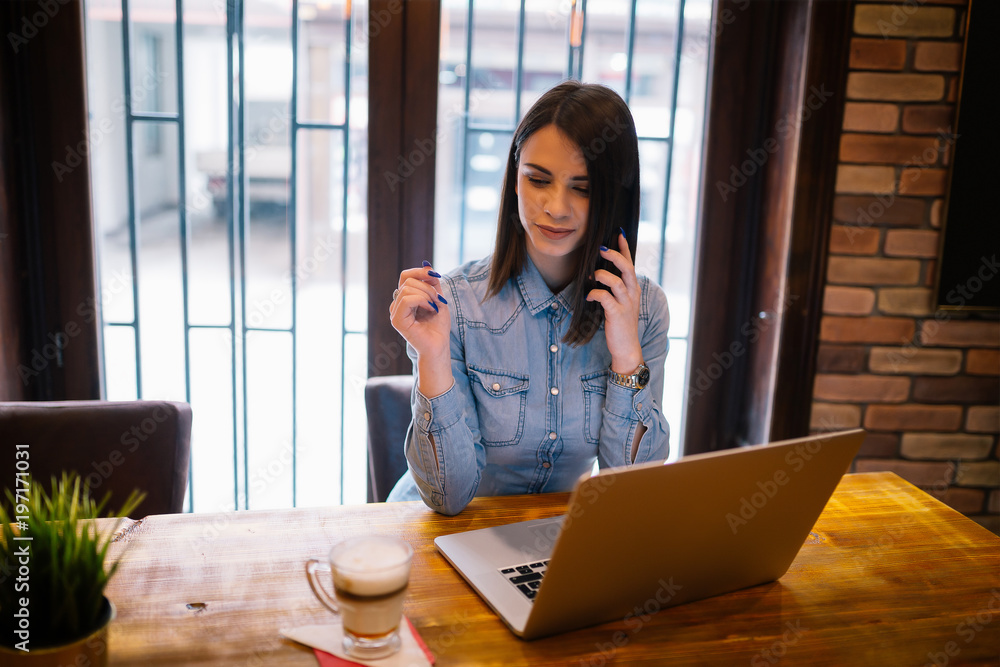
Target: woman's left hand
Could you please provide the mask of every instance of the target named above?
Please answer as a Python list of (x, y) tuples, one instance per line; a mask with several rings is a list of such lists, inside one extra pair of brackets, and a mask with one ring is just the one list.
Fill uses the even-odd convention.
[(618, 234), (618, 249), (601, 249), (601, 256), (614, 264), (621, 273), (620, 277), (607, 270), (599, 269), (594, 274), (595, 280), (607, 286), (610, 291), (598, 288), (592, 289), (587, 296), (587, 300), (600, 302), (605, 312), (605, 331), (608, 348), (612, 357), (611, 367), (614, 372), (626, 374), (631, 373), (644, 362), (638, 332), (638, 319), (640, 310), (641, 290), (625, 235)]

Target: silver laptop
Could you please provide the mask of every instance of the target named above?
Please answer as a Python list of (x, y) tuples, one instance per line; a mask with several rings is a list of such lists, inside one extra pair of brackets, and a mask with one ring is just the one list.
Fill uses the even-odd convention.
[(436, 537), (438, 549), (519, 638), (532, 639), (612, 620), (628, 621), (664, 608), (776, 580), (786, 572), (865, 437), (864, 430), (852, 430), (750, 447), (690, 456), (672, 464), (652, 463), (601, 471), (598, 475), (581, 477), (572, 491), (567, 515)]

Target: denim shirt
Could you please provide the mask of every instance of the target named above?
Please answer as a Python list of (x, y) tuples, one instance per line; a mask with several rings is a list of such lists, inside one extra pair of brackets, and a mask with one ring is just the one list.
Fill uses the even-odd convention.
[[(572, 318), (571, 303), (573, 285), (554, 295), (529, 258), (519, 276), (508, 281), (499, 294), (487, 299), (491, 257), (460, 266), (442, 278), (440, 290), (451, 308), (451, 354), (454, 385), (442, 395), (429, 399), (413, 387), (412, 418), (404, 447), (409, 470), (391, 492), (389, 501), (422, 498), (429, 507), (447, 515), (459, 513), (475, 496), (484, 496), (569, 491), (580, 476), (591, 472), (596, 457), (601, 468), (627, 466), (667, 457), (669, 428), (661, 409), (668, 339), (668, 306), (662, 288), (640, 275), (641, 296), (638, 330), (644, 360), (650, 371), (650, 383), (637, 391), (609, 382), (610, 357), (603, 324), (588, 343), (577, 347), (562, 342)], [(646, 427), (633, 461), (631, 451), (638, 422)], [(416, 351), (406, 346), (417, 374)]]

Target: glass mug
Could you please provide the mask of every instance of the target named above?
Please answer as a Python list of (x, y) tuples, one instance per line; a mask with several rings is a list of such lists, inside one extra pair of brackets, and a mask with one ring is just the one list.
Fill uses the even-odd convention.
[[(351, 538), (334, 546), (329, 555), (329, 564), (311, 558), (306, 565), (307, 578), (315, 595), (328, 608), (342, 617), (344, 635), (343, 647), (347, 655), (364, 659), (376, 659), (397, 653), (401, 645), (399, 629), (408, 582), (413, 551), (409, 544), (400, 539), (386, 536), (368, 536)], [(332, 572), (334, 597), (321, 584), (315, 574), (320, 570)]]

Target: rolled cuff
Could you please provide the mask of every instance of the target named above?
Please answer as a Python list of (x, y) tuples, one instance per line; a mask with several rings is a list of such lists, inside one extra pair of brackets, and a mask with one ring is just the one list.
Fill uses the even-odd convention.
[(631, 421), (640, 421), (648, 427), (652, 424), (653, 402), (649, 385), (638, 390), (628, 389), (609, 380), (605, 400), (605, 409), (610, 413), (618, 417)]

